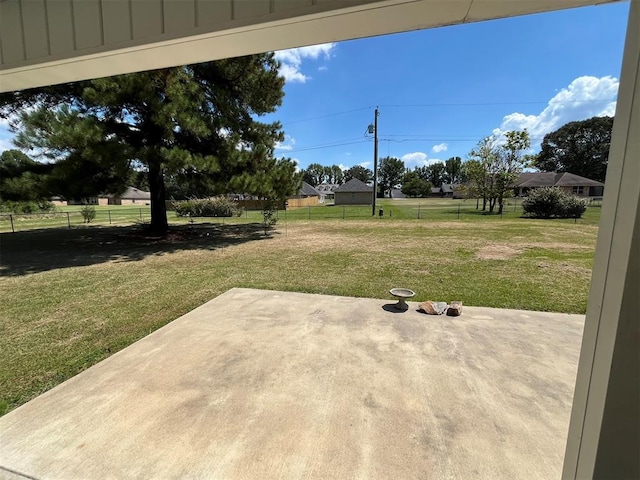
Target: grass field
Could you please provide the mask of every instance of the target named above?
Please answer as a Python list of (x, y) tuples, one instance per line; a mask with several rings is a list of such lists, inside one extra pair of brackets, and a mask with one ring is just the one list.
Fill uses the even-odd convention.
[[(268, 237), (250, 215), (233, 223), (203, 223), (175, 225), (168, 237), (151, 238), (137, 225), (90, 228), (41, 229), (0, 235), (0, 292), (0, 412), (7, 412), (230, 288), (243, 287), (389, 299), (388, 289), (399, 285), (417, 291), (416, 300), (460, 300), (469, 305), (580, 313), (585, 311), (597, 231), (597, 208), (580, 221), (536, 220), (470, 214), (460, 220), (401, 219), (400, 212), (413, 208), (401, 204), (393, 217), (357, 220), (298, 218), (288, 211)], [(385, 209), (397, 208), (395, 204), (386, 204)]]
[[(97, 216), (89, 225), (85, 224), (80, 212), (81, 206), (71, 206), (57, 207), (56, 211), (44, 214), (11, 215), (4, 213), (0, 215), (0, 233), (16, 231), (16, 232), (44, 228), (76, 228), (88, 226), (125, 225), (149, 223), (150, 218), (150, 206), (95, 206)], [(502, 215), (489, 215), (477, 209), (475, 200), (431, 199), (379, 199), (376, 208), (376, 218), (382, 208), (384, 220), (412, 219), (428, 221), (471, 220), (483, 221), (488, 217), (504, 219), (516, 219), (522, 217), (521, 199), (509, 199)], [(276, 216), (281, 223), (285, 221), (340, 219), (344, 220), (371, 219), (372, 206), (335, 206), (329, 204), (277, 212)], [(232, 223), (247, 223), (260, 222), (262, 218), (260, 211), (244, 211), (240, 217), (229, 219), (218, 219), (219, 222)], [(584, 218), (577, 221), (584, 224), (598, 224), (600, 206), (588, 208)], [(178, 218), (174, 212), (168, 212), (169, 222), (175, 224), (185, 224), (189, 221), (184, 218)], [(195, 222), (210, 222), (211, 219), (196, 219)]]

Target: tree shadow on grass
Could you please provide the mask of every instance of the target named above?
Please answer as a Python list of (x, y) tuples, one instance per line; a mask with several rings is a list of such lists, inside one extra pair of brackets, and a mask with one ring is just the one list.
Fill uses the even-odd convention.
[(86, 266), (115, 261), (119, 262), (138, 261), (148, 257), (189, 250), (214, 250), (251, 241), (264, 240), (272, 237), (275, 233), (272, 229), (265, 234), (264, 226), (260, 223), (231, 225), (207, 224), (172, 226), (167, 234), (161, 235), (151, 233), (141, 226), (88, 227), (70, 229), (46, 229), (0, 234), (0, 276), (17, 276), (69, 267)]

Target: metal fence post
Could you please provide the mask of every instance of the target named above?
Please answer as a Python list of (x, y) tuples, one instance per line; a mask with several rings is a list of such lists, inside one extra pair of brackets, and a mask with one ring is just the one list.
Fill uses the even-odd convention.
[(418, 211), (417, 218), (420, 219), (421, 206), (419, 203), (418, 207)]
[(459, 221), (460, 217), (460, 205), (458, 205), (457, 218)]
[(112, 223), (110, 210), (106, 211), (108, 212), (109, 223), (111, 226), (111, 222)]
[(12, 233), (15, 233), (14, 225), (13, 216), (14, 215), (10, 214), (10, 218)]
[(67, 213), (68, 227), (70, 229), (71, 229), (70, 216), (69, 212), (65, 212)]
[(140, 221), (143, 221), (142, 213), (142, 209), (141, 208), (139, 209)]
[(346, 217), (346, 214), (345, 207), (343, 204), (343, 221)]
[(310, 221), (311, 212), (311, 208), (309, 205), (308, 210), (308, 218)]

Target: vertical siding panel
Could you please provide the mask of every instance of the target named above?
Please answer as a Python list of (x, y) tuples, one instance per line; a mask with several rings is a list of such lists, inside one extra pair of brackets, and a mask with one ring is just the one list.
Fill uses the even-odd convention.
[(239, 20), (250, 19), (261, 16), (268, 15), (270, 12), (270, 1), (264, 0), (234, 0), (233, 6), (234, 12), (234, 19)]
[(131, 4), (133, 27), (133, 37), (137, 39), (152, 36), (163, 34), (163, 25), (162, 4), (162, 0), (134, 0)]
[(30, 0), (22, 3), (22, 8), (23, 26), (25, 33), (25, 47), (27, 60), (49, 55), (45, 5), (44, 0)]
[(284, 12), (289, 10), (293, 10), (313, 5), (313, 0), (274, 0), (273, 7), (273, 11), (279, 13)]
[(106, 0), (102, 2), (102, 14), (104, 29), (104, 41), (106, 45), (126, 41), (131, 40), (130, 17), (129, 0)]
[(164, 23), (166, 32), (181, 32), (195, 27), (195, 6), (194, 2), (186, 0), (164, 0)]
[(232, 0), (221, 0), (217, 1), (203, 0), (197, 0), (197, 6), (198, 18), (197, 20), (198, 26), (202, 26), (218, 24), (230, 22), (233, 18), (232, 13)]
[(49, 31), (49, 41), (51, 54), (68, 53), (74, 50), (74, 33), (72, 21), (72, 13), (71, 0), (47, 0), (47, 12)]
[(73, 18), (76, 40), (76, 49), (82, 49), (94, 47), (102, 45), (102, 22), (100, 4), (99, 0), (72, 0), (73, 4)]
[(0, 3), (0, 19), (1, 23), (0, 34), (2, 38), (3, 60), (5, 63), (9, 63), (21, 61), (25, 59), (25, 55), (20, 7), (19, 1), (4, 1)]

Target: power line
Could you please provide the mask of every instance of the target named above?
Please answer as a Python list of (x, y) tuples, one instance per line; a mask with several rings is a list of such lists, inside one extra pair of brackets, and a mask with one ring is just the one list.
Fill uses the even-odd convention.
[(345, 111), (337, 112), (319, 116), (296, 120), (290, 121), (283, 123), (283, 126), (298, 123), (319, 119), (337, 116), (355, 112), (366, 110), (374, 108), (373, 106), (366, 106), (368, 107), (363, 107), (355, 109)]
[(369, 142), (369, 140), (364, 140), (360, 139), (360, 140), (341, 142), (342, 143), (325, 144), (308, 147), (300, 148), (287, 151), (285, 153), (294, 153), (313, 150), (332, 148), (336, 147)]
[[(381, 107), (396, 108), (424, 108), (431, 107), (484, 106), (519, 105), (529, 105), (548, 104), (550, 100), (542, 101), (525, 101), (517, 102), (513, 101), (505, 102), (462, 102), (440, 103), (410, 104), (392, 104), (380, 105)], [(338, 116), (361, 111), (374, 109), (374, 106), (363, 107), (311, 117), (288, 121), (282, 126)], [(554, 103), (559, 104), (585, 103), (600, 103), (616, 101), (618, 99), (608, 99), (576, 100), (554, 101)]]

